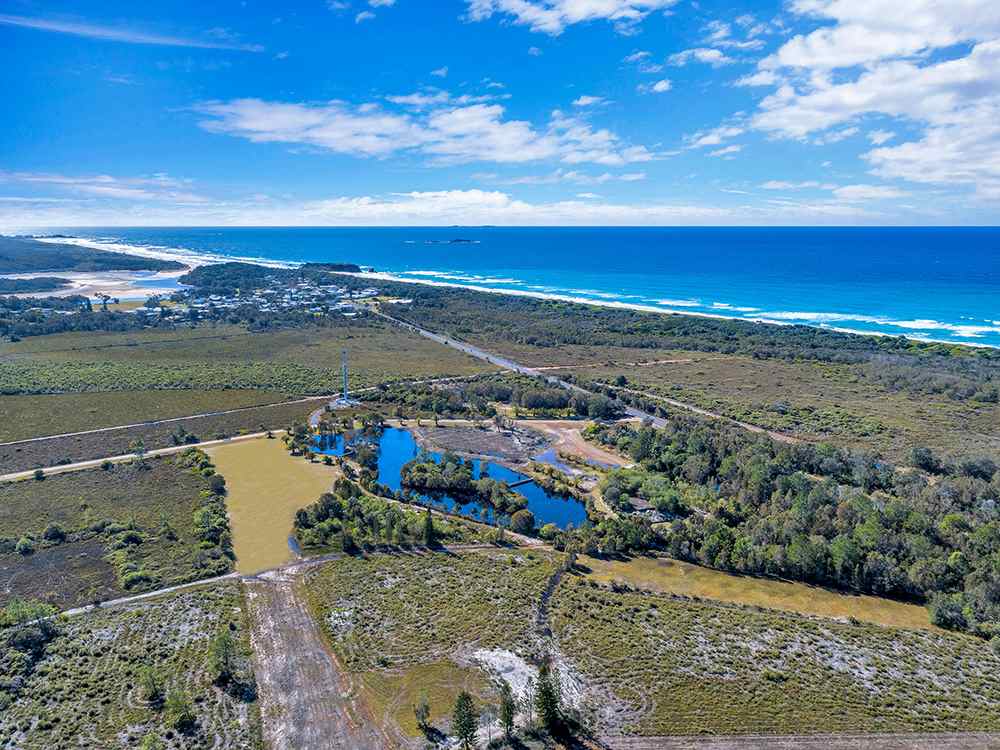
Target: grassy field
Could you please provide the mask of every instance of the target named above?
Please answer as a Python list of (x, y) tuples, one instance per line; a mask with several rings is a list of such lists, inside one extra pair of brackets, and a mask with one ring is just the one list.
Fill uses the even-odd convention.
[(914, 395), (890, 392), (877, 383), (860, 376), (857, 366), (825, 363), (758, 360), (745, 356), (690, 353), (683, 357), (672, 351), (669, 355), (683, 361), (649, 366), (609, 365), (572, 370), (580, 379), (613, 382), (621, 374), (627, 378), (629, 388), (673, 399), (769, 429), (783, 431), (808, 440), (827, 440), (842, 445), (875, 449), (896, 460), (905, 456), (912, 445), (925, 445), (946, 456), (958, 452), (1000, 454), (1000, 406), (968, 401), (956, 401), (945, 395)]
[(851, 618), (875, 624), (902, 628), (936, 630), (930, 623), (926, 608), (879, 597), (845, 594), (801, 583), (733, 575), (681, 561), (664, 558), (639, 557), (626, 561), (582, 557), (579, 564), (589, 569), (588, 578), (603, 584), (623, 583), (633, 587), (678, 595), (845, 620)]
[(529, 657), (537, 654), (539, 643), (534, 628), (535, 610), (547, 581), (555, 570), (554, 560), (544, 553), (496, 550), (489, 552), (404, 554), (346, 558), (307, 572), (305, 586), (311, 607), (345, 668), (361, 679), (375, 716), (389, 726), (399, 726), (406, 735), (417, 735), (412, 708), (423, 689), (429, 696), (433, 723), (447, 718), (458, 691), (467, 687), (481, 697), (489, 695), (486, 674), (472, 666), (470, 655), (476, 649), (504, 649)]
[(984, 641), (958, 635), (853, 624), (657, 594), (611, 590), (579, 577), (566, 577), (550, 602), (552, 630), (565, 658), (569, 659), (593, 685), (610, 692), (601, 721), (626, 732), (646, 735), (997, 730), (1000, 726), (1000, 680), (996, 677), (1000, 662)]
[(245, 389), (277, 390), (296, 395), (328, 394), (340, 390), (340, 352), (346, 348), (351, 362), (351, 387), (357, 388), (400, 379), (473, 374), (493, 370), (470, 357), (390, 325), (376, 321), (335, 327), (303, 328), (253, 332), (234, 326), (202, 327), (172, 331), (145, 331), (128, 334), (87, 332), (36, 337), (0, 346), (0, 383), (5, 393), (36, 394), (75, 392), (98, 392), (145, 389)]
[[(62, 608), (227, 572), (231, 562), (213, 545), (203, 546), (194, 514), (204, 506), (209, 480), (181, 466), (172, 458), (147, 459), (143, 465), (125, 464), (52, 476), (41, 482), (33, 479), (0, 484), (0, 535), (4, 551), (0, 555), (0, 604), (16, 597), (43, 599)], [(21, 553), (15, 548), (22, 539), (31, 539), (32, 552)]]
[(287, 397), (281, 391), (252, 390), (148, 390), (96, 393), (76, 393), (41, 395), (0, 395), (0, 442), (14, 441), (53, 434), (59, 434), (190, 415), (279, 402)]
[[(249, 644), (239, 584), (229, 583), (161, 597), (140, 606), (91, 611), (58, 623), (59, 634), (49, 642), (22, 679), (19, 689), (0, 689), (6, 707), (0, 711), (0, 747), (33, 750), (76, 747), (100, 748), (137, 747), (150, 734), (166, 744), (155, 746), (175, 749), (260, 750), (261, 746), (259, 709), (254, 701), (213, 684), (207, 662), (209, 640), (223, 628), (231, 631), (244, 654), (240, 661), (247, 665)], [(195, 728), (183, 734), (170, 726), (170, 709), (145, 700), (140, 687), (142, 669), (153, 667), (165, 693), (180, 689), (186, 690), (195, 718)], [(7, 686), (20, 653), (4, 639), (2, 668)], [(252, 684), (252, 671), (241, 677)]]
[[(183, 429), (204, 441), (272, 429), (282, 429), (296, 421), (304, 422), (311, 411), (327, 403), (327, 399), (317, 399), (311, 402), (291, 403), (249, 409), (231, 414), (203, 417), (156, 425), (145, 425), (134, 428), (10, 445), (0, 447), (0, 472), (12, 472), (129, 453), (132, 441), (142, 440), (147, 450), (175, 445), (171, 436)], [(86, 394), (80, 397), (103, 396), (108, 394)], [(113, 394), (122, 399), (118, 402), (123, 404), (124, 394)], [(44, 396), (39, 398), (63, 398), (63, 396)]]
[(227, 507), (232, 528), (234, 549), (237, 557), (237, 568), (241, 573), (250, 574), (276, 567), (293, 559), (288, 540), (291, 534), (296, 510), (314, 502), (321, 493), (328, 491), (339, 472), (333, 467), (307, 462), (302, 457), (291, 457), (280, 440), (259, 439), (211, 448), (208, 452), (220, 472), (228, 479)]

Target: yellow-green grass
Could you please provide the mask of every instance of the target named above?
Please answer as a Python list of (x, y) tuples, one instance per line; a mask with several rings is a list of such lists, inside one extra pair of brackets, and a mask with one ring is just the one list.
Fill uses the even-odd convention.
[[(642, 367), (619, 365), (575, 370), (579, 378), (612, 381), (619, 375), (625, 375), (631, 388), (670, 398), (766, 428), (782, 431), (810, 440), (828, 440), (839, 444), (875, 449), (897, 460), (904, 458), (912, 445), (926, 445), (945, 455), (985, 452), (1000, 456), (1000, 406), (972, 401), (956, 401), (947, 396), (887, 391), (881, 384), (865, 379), (856, 365), (755, 359), (746, 356), (689, 354), (691, 361)], [(648, 352), (648, 359), (659, 359), (661, 352)]]
[(294, 556), (288, 544), (296, 511), (316, 501), (320, 494), (329, 490), (338, 473), (336, 468), (290, 456), (281, 440), (263, 438), (218, 446), (207, 450), (218, 470), (227, 480), (227, 503), (238, 570), (246, 575), (277, 567), (292, 560)]
[(548, 580), (556, 570), (558, 557), (545, 551), (499, 550), (380, 555), (344, 558), (307, 571), (305, 589), (311, 609), (344, 667), (360, 679), (377, 719), (386, 721), (389, 729), (412, 735), (417, 732), (411, 709), (423, 688), (427, 690), (434, 722), (448, 715), (457, 692), (464, 687), (481, 699), (491, 695), (487, 675), (470, 665), (469, 656), (474, 649), (507, 649), (526, 658), (539, 655), (540, 646), (534, 629), (537, 606)]
[(37, 395), (0, 395), (0, 441), (14, 441), (43, 436), (158, 420), (282, 401), (286, 398), (282, 392), (263, 390), (191, 390), (145, 390)]
[(920, 606), (867, 595), (850, 595), (800, 583), (747, 576), (737, 576), (680, 561), (659, 557), (639, 557), (624, 562), (583, 557), (580, 563), (590, 569), (588, 577), (601, 583), (621, 582), (636, 588), (764, 608), (789, 611), (821, 617), (844, 619), (850, 618), (881, 625), (903, 628), (937, 630), (930, 623), (926, 609)]
[(423, 734), (417, 724), (413, 708), (425, 696), (431, 710), (430, 723), (449, 717), (459, 692), (464, 690), (475, 696), (491, 695), (492, 687), (489, 680), (481, 669), (470, 667), (461, 667), (450, 661), (427, 663), (391, 671), (370, 671), (363, 674), (361, 679), (365, 690), (365, 697), (374, 716), (386, 726), (397, 727), (407, 737), (419, 737)]
[(984, 641), (956, 634), (847, 623), (705, 601), (693, 601), (665, 595), (611, 590), (580, 578), (564, 578), (550, 602), (552, 628), (563, 654), (594, 684), (608, 691), (605, 702), (618, 708), (625, 733), (652, 735), (987, 731), (1000, 730), (1000, 660)]

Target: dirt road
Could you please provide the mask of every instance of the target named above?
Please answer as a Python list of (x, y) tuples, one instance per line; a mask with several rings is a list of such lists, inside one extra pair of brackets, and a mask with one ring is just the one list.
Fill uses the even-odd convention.
[(376, 750), (389, 747), (358, 700), (357, 692), (326, 647), (317, 625), (311, 617), (298, 590), (299, 575), (294, 569), (264, 574), (246, 581), (256, 673), (262, 711), (263, 736), (269, 750)]

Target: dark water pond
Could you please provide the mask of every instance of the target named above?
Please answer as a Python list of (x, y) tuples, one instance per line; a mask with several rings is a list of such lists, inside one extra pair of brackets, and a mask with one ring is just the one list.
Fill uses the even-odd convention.
[[(527, 509), (533, 513), (538, 527), (550, 522), (560, 528), (578, 527), (587, 520), (585, 505), (572, 497), (551, 494), (532, 480), (513, 488), (527, 499)], [(401, 491), (401, 470), (403, 465), (417, 457), (422, 452), (409, 430), (398, 428), (388, 428), (383, 431), (379, 444), (378, 481), (394, 491)], [(492, 507), (476, 502), (463, 502), (464, 498), (458, 498), (445, 494), (428, 495), (412, 493), (422, 501), (449, 511), (490, 522), (494, 520)], [(479, 478), (485, 475), (512, 485), (530, 478), (499, 464), (472, 459), (473, 478)], [(343, 435), (316, 438), (314, 449), (318, 454), (344, 456), (345, 442)], [(429, 452), (434, 461), (441, 461), (441, 453)]]

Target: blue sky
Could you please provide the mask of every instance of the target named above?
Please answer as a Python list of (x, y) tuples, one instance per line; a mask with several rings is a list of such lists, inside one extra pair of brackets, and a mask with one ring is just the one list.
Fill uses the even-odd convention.
[(808, 0), (707, 3), (661, 0), (312, 0), (306, 2), (114, 3), (8, 0), (0, 13), (0, 83), (7, 105), (0, 126), (0, 228), (85, 225), (674, 224), (998, 224), (1000, 219), (1000, 4), (992, 0)]

